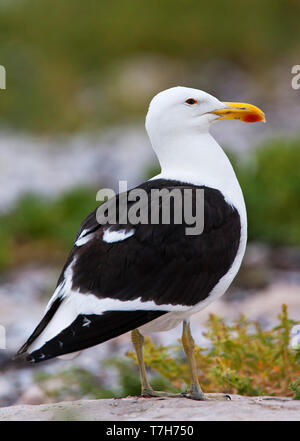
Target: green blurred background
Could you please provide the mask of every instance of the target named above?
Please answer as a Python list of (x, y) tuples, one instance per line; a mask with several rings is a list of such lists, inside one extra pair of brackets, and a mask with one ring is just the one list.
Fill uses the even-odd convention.
[[(249, 2), (216, 0), (212, 2), (189, 0), (110, 1), (88, 0), (84, 2), (77, 0), (68, 1), (52, 0), (5, 0), (0, 3), (0, 43), (1, 63), (6, 67), (8, 74), (7, 93), (0, 96), (1, 124), (18, 129), (43, 133), (89, 129), (122, 121), (128, 122), (134, 117), (145, 113), (146, 105), (156, 89), (185, 81), (195, 87), (204, 87), (201, 69), (206, 63), (221, 60), (232, 63), (246, 70), (249, 76), (262, 81), (272, 74), (272, 69), (285, 59), (299, 60), (300, 32), (300, 4), (298, 0), (253, 0)], [(146, 70), (156, 69), (157, 84), (149, 84)], [(211, 94), (219, 90), (219, 84), (210, 85)], [(218, 72), (216, 83), (224, 81), (223, 72)], [(134, 81), (130, 91), (125, 90), (130, 80)]]

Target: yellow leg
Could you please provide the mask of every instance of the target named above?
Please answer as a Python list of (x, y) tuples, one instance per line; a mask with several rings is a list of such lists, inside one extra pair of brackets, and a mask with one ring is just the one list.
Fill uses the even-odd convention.
[(131, 332), (131, 336), (132, 342), (136, 352), (138, 363), (140, 374), (141, 382), (142, 396), (146, 390), (152, 389), (148, 381), (148, 379), (145, 365), (144, 361), (143, 352), (144, 337), (143, 336), (138, 330), (139, 329), (136, 329)]
[(131, 332), (131, 336), (132, 342), (136, 352), (138, 363), (141, 381), (141, 396), (162, 397), (178, 397), (183, 396), (180, 394), (174, 394), (161, 391), (157, 391), (153, 390), (148, 380), (143, 354), (143, 350), (144, 338), (142, 334), (141, 334), (137, 328)]
[(191, 374), (191, 383), (190, 390), (184, 395), (188, 398), (201, 401), (208, 400), (227, 400), (231, 398), (227, 395), (221, 394), (215, 394), (212, 396), (208, 396), (204, 394), (200, 386), (198, 378), (196, 361), (194, 353), (195, 344), (191, 333), (190, 326), (189, 322), (183, 320), (182, 344), (187, 357)]

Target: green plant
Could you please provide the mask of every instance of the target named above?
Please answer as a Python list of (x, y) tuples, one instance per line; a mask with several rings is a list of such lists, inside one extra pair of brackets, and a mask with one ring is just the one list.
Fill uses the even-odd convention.
[(61, 401), (66, 399), (66, 397), (73, 400), (79, 399), (83, 397), (92, 398), (109, 398), (113, 397), (116, 391), (106, 388), (101, 380), (85, 369), (74, 367), (74, 368), (63, 370), (55, 374), (46, 374), (42, 372), (35, 373), (35, 380), (40, 386), (49, 398), (55, 401)]
[[(268, 330), (263, 330), (257, 322), (248, 320), (243, 316), (230, 325), (225, 324), (222, 319), (214, 315), (210, 316), (205, 334), (208, 344), (206, 348), (196, 347), (196, 358), (199, 368), (199, 380), (205, 392), (212, 392), (235, 393), (251, 396), (264, 395), (291, 396), (295, 399), (300, 399), (300, 351), (295, 351), (289, 347), (290, 335), (290, 329), (296, 322), (289, 318), (286, 305), (282, 305), (282, 310), (278, 317), (278, 325)], [(99, 375), (95, 375), (84, 369), (75, 367), (63, 370), (55, 374), (36, 373), (35, 380), (45, 392), (49, 398), (55, 401), (61, 401), (67, 399), (79, 399), (83, 397), (91, 399), (121, 397), (140, 394), (140, 380), (137, 366), (132, 364), (137, 360), (134, 352), (127, 351), (128, 359), (117, 357), (110, 357), (103, 360), (99, 369)], [(145, 362), (150, 370), (150, 381), (155, 390), (168, 390), (172, 392), (184, 391), (189, 387), (190, 375), (188, 365), (180, 343), (173, 346), (155, 346), (149, 337), (146, 337), (144, 351)], [(107, 374), (115, 371), (114, 380)]]
[[(225, 324), (224, 320), (214, 315), (210, 315), (208, 322), (208, 329), (205, 335), (209, 343), (207, 348), (196, 347), (196, 359), (200, 370), (199, 380), (206, 392), (222, 392), (253, 396), (262, 395), (291, 396), (294, 391), (295, 398), (299, 396), (300, 388), (300, 358), (298, 353), (289, 347), (290, 335), (290, 329), (296, 322), (288, 318), (287, 307), (283, 304), (281, 313), (278, 317), (278, 325), (269, 330), (262, 329), (258, 322), (252, 322), (241, 316), (239, 320), (230, 325)], [(145, 351), (145, 361), (148, 367), (158, 372), (172, 383), (179, 391), (188, 388), (190, 378), (187, 363), (183, 357), (181, 345), (165, 347), (155, 347), (149, 338), (146, 338)], [(136, 355), (130, 351), (126, 355), (136, 361)]]

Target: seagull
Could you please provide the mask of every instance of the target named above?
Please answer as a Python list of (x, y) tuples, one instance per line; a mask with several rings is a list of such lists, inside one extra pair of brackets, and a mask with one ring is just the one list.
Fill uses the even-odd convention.
[[(177, 396), (167, 392), (153, 390), (148, 380), (143, 354), (144, 335), (150, 332), (158, 332), (170, 330), (183, 322), (182, 342), (188, 361), (191, 377), (191, 386), (184, 396), (196, 400), (210, 399), (203, 392), (199, 384), (194, 349), (194, 342), (190, 327), (190, 317), (224, 294), (239, 270), (245, 251), (247, 239), (247, 218), (243, 194), (231, 163), (223, 150), (209, 132), (212, 124), (219, 120), (234, 119), (249, 123), (261, 121), (265, 123), (265, 114), (258, 108), (247, 103), (224, 102), (201, 90), (178, 86), (160, 92), (151, 101), (146, 118), (146, 130), (161, 167), (161, 173), (132, 190), (145, 198), (140, 205), (130, 194), (130, 190), (103, 202), (102, 218), (96, 209), (83, 221), (75, 239), (74, 245), (58, 280), (56, 288), (46, 308), (43, 318), (17, 354), (27, 353), (27, 360), (34, 363), (57, 357), (72, 357), (81, 350), (104, 342), (130, 331), (132, 342), (136, 352), (141, 381), (141, 395), (150, 397)], [(157, 198), (153, 201), (153, 195), (163, 191), (183, 197), (189, 195), (192, 211), (202, 213), (203, 221), (198, 229), (192, 227), (189, 219), (178, 222), (178, 214), (182, 214), (183, 206), (171, 199), (168, 222), (164, 222), (162, 212), (166, 206), (167, 199)], [(128, 215), (135, 209), (135, 205), (137, 222)], [(124, 208), (120, 199), (127, 201), (124, 220)], [(105, 217), (110, 208), (110, 216)]]

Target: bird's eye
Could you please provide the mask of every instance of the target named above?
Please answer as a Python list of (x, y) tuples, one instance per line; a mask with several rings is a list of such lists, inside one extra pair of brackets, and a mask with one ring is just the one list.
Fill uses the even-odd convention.
[(185, 101), (185, 102), (190, 105), (196, 104), (197, 102), (198, 101), (192, 98), (190, 98)]

